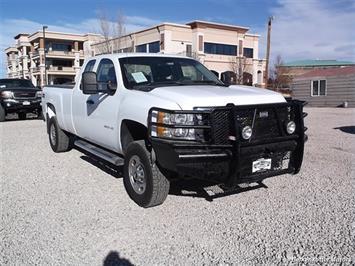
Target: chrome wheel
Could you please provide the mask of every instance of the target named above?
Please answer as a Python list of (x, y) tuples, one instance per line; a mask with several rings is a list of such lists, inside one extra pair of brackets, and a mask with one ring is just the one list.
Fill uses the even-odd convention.
[(132, 187), (137, 194), (143, 194), (145, 191), (146, 187), (146, 183), (145, 170), (143, 165), (140, 159), (137, 155), (133, 155), (135, 156), (132, 156), (129, 162), (128, 169), (129, 175), (129, 179)]
[(50, 127), (50, 132), (49, 132), (51, 144), (54, 146), (56, 145), (56, 131), (54, 123), (52, 123)]

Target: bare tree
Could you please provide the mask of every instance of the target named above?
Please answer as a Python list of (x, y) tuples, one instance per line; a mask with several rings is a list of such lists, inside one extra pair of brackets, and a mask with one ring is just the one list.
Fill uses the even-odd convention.
[(122, 49), (122, 37), (126, 34), (125, 21), (125, 17), (121, 10), (120, 9), (117, 13), (116, 21), (114, 25), (113, 26), (113, 51), (116, 52)]
[(99, 49), (98, 53), (102, 54), (107, 53), (111, 53), (118, 52), (122, 47), (122, 37), (125, 33), (125, 18), (122, 12), (120, 11), (117, 12), (117, 16), (115, 20), (111, 19), (104, 10), (100, 10), (98, 15), (99, 27), (99, 32), (103, 37), (104, 41), (99, 44), (98, 49)]
[(247, 57), (237, 56), (230, 61), (230, 64), (232, 71), (235, 75), (236, 80), (236, 84), (243, 84), (243, 75), (245, 71), (246, 73), (247, 67)]
[(274, 90), (278, 91), (282, 89), (289, 88), (291, 83), (292, 83), (292, 76), (289, 75), (287, 71), (283, 66), (284, 64), (281, 55), (277, 55), (272, 69), (270, 73), (270, 79), (272, 87)]
[(100, 51), (99, 52), (100, 54), (111, 53), (112, 51), (110, 40), (112, 38), (111, 33), (112, 35), (111, 29), (111, 25), (106, 12), (107, 11), (101, 10), (100, 9), (98, 17), (99, 23), (99, 33), (103, 36), (104, 40), (99, 46)]

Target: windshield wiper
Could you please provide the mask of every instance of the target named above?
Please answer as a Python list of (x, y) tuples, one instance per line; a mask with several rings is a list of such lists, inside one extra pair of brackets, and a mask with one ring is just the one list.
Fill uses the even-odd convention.
[(157, 82), (150, 82), (142, 84), (137, 84), (133, 86), (133, 89), (136, 89), (145, 91), (149, 91), (157, 87), (163, 86), (166, 85), (178, 85), (176, 86), (188, 85), (179, 81), (159, 81)]
[(207, 84), (219, 86), (227, 87), (229, 86), (223, 83), (211, 80), (200, 80), (202, 81), (194, 80), (196, 81), (191, 81), (191, 83), (196, 84)]

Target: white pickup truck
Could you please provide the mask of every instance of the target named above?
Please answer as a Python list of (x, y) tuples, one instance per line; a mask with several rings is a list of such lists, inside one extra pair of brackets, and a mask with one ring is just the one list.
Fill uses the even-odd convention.
[(150, 207), (162, 204), (168, 194), (171, 180), (179, 178), (200, 178), (233, 188), (242, 183), (259, 182), (268, 177), (289, 173), (294, 174), (298, 173), (302, 164), (305, 136), (303, 101), (286, 101), (282, 95), (265, 89), (243, 86), (227, 86), (199, 62), (190, 58), (155, 54), (135, 54), (117, 54), (96, 56), (87, 60), (77, 78), (75, 86), (48, 86), (44, 88), (42, 103), (50, 144), (54, 152), (65, 152), (76, 146), (117, 166), (124, 166), (124, 186), (132, 200), (142, 207)]

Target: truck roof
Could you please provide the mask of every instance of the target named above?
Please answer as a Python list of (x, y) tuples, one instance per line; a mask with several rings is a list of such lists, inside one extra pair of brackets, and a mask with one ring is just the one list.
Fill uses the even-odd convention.
[(131, 57), (166, 57), (183, 58), (194, 59), (190, 57), (173, 54), (169, 54), (153, 53), (115, 53), (113, 54), (103, 54), (91, 57), (88, 59), (93, 59), (98, 58), (96, 59), (104, 58), (108, 58), (113, 59)]

